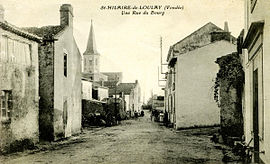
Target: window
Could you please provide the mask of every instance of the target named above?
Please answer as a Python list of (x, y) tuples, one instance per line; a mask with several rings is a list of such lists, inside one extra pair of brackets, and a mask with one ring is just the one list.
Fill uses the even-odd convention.
[(93, 63), (91, 59), (89, 61), (89, 66), (93, 65)]
[(10, 120), (11, 116), (12, 102), (12, 96), (11, 91), (6, 90), (2, 90), (4, 91), (1, 91), (1, 98), (0, 96), (1, 102), (0, 106), (1, 108), (1, 116), (0, 114), (1, 121), (5, 121)]
[(251, 13), (252, 13), (255, 7), (257, 0), (250, 0)]
[(64, 76), (67, 77), (67, 55), (68, 54), (64, 53)]

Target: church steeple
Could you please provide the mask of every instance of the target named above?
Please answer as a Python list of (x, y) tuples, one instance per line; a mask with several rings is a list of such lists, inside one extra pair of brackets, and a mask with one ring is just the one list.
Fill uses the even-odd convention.
[(98, 54), (96, 46), (94, 31), (93, 26), (93, 21), (91, 20), (90, 32), (89, 33), (88, 41), (86, 50), (84, 54), (87, 55), (93, 54), (96, 55)]
[[(88, 41), (86, 50), (83, 55), (84, 65), (83, 63), (85, 73), (96, 74), (100, 72), (100, 55), (97, 51), (96, 46), (94, 33), (93, 26), (93, 22), (91, 19), (91, 24), (90, 29)], [(95, 78), (92, 79), (95, 80)]]

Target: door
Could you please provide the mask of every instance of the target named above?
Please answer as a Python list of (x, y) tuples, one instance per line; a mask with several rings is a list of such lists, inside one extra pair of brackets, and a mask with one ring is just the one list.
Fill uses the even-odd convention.
[(259, 162), (259, 109), (258, 111), (259, 106), (258, 99), (259, 99), (258, 94), (258, 69), (255, 69), (253, 72), (253, 127), (254, 149), (254, 162)]
[(68, 109), (67, 105), (67, 101), (65, 99), (63, 106), (63, 122), (64, 136), (67, 137), (66, 135), (67, 131), (66, 133), (67, 126), (68, 112), (67, 107)]
[(260, 161), (260, 157), (261, 145), (263, 141), (264, 137), (264, 117), (263, 94), (263, 68), (262, 63), (263, 57), (262, 48), (260, 48), (254, 56), (253, 62), (252, 77), (253, 78), (252, 83), (252, 100), (253, 98), (252, 105), (252, 124), (254, 144), (254, 162), (256, 162), (256, 163)]

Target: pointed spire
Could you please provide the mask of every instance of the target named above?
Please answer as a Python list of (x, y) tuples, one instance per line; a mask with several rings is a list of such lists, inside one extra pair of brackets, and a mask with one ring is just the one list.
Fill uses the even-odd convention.
[(96, 47), (95, 38), (94, 34), (93, 23), (92, 19), (91, 18), (91, 23), (89, 35), (88, 40), (87, 47), (85, 53), (86, 54), (90, 54), (88, 53), (93, 54), (98, 54)]
[(228, 22), (226, 20), (224, 23), (224, 30), (225, 32), (229, 32)]

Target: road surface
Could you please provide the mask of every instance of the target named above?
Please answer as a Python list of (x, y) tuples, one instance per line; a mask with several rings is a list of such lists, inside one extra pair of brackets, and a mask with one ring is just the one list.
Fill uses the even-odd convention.
[(28, 151), (5, 156), (0, 156), (0, 163), (15, 164), (47, 163), (66, 164), (73, 163), (77, 164), (81, 163), (90, 164), (94, 163), (117, 164), (127, 164), (131, 163), (146, 164), (194, 163), (210, 163), (208, 164), (222, 163), (222, 159), (223, 155), (221, 150), (215, 148), (216, 145), (210, 141), (211, 134), (217, 130), (217, 128), (206, 128), (185, 130), (177, 131), (167, 128), (159, 123), (151, 122), (149, 113), (146, 110), (145, 116), (138, 119), (122, 121), (120, 125), (117, 126), (104, 128), (84, 129), (82, 134), (71, 138), (61, 144), (59, 142), (47, 145), (40, 145), (39, 151)]

